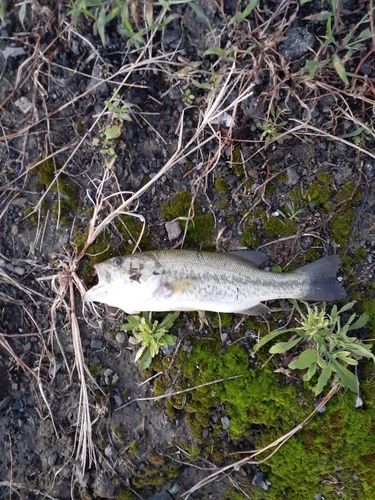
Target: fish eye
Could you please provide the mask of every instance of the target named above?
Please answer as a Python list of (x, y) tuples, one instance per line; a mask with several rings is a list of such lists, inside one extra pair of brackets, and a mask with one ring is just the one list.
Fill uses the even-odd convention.
[(117, 258), (115, 258), (113, 262), (113, 263), (116, 267), (120, 267), (123, 263), (123, 259), (119, 257)]

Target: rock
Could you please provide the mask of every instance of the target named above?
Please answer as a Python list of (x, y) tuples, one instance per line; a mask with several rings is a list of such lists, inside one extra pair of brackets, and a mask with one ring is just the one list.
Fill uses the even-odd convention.
[(252, 483), (255, 486), (259, 486), (266, 491), (268, 491), (269, 487), (271, 484), (271, 483), (262, 472), (257, 472), (253, 478)]
[(165, 228), (167, 232), (169, 241), (172, 241), (178, 238), (181, 234), (182, 230), (180, 225), (178, 221), (170, 221), (165, 224)]
[(115, 339), (119, 344), (123, 344), (125, 342), (126, 338), (124, 332), (123, 333), (122, 331), (117, 333)]

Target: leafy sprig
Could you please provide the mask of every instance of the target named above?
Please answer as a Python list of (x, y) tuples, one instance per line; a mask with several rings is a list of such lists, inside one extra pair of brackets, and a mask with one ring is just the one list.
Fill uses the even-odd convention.
[(141, 370), (143, 370), (149, 367), (153, 357), (157, 355), (161, 346), (166, 348), (175, 345), (176, 337), (167, 333), (171, 328), (179, 315), (179, 311), (168, 315), (160, 323), (156, 320), (152, 322), (152, 313), (148, 311), (144, 316), (134, 315), (129, 315), (127, 318), (128, 322), (122, 325), (120, 329), (123, 331), (132, 331), (133, 337), (129, 337), (129, 342), (134, 345), (142, 344), (135, 357), (135, 361), (139, 361)]
[(362, 358), (372, 359), (375, 363), (375, 357), (364, 343), (354, 336), (348, 336), (349, 332), (362, 328), (368, 320), (368, 314), (362, 314), (358, 319), (354, 312), (345, 324), (341, 325), (343, 319), (339, 316), (352, 308), (355, 302), (348, 303), (339, 310), (335, 304), (329, 314), (326, 311), (326, 306), (324, 302), (320, 310), (316, 306), (312, 307), (307, 303), (303, 302), (307, 312), (303, 313), (295, 299), (291, 301), (302, 319), (296, 319), (301, 326), (273, 331), (262, 338), (256, 345), (253, 352), (257, 352), (261, 347), (282, 334), (294, 332), (298, 337), (285, 342), (278, 342), (269, 349), (270, 354), (279, 354), (287, 352), (300, 344), (307, 347), (287, 366), (291, 369), (307, 370), (303, 377), (303, 381), (310, 381), (315, 375), (320, 374), (313, 390), (316, 395), (320, 394), (331, 379), (354, 392), (358, 392), (358, 378), (346, 366), (356, 366)]

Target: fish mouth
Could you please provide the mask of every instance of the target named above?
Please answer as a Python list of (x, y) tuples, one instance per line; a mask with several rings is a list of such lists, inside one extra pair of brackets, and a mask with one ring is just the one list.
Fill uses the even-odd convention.
[(95, 286), (88, 290), (84, 296), (84, 302), (99, 301), (103, 301), (108, 294), (108, 289), (112, 282), (113, 277), (110, 271), (104, 266), (100, 264), (96, 264), (94, 267), (97, 273), (99, 282)]

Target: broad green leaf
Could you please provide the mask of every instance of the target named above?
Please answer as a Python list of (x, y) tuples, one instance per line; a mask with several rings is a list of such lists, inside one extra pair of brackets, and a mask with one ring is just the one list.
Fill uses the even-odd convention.
[(337, 54), (332, 55), (332, 60), (333, 66), (339, 76), (346, 86), (348, 86), (349, 82), (347, 77), (345, 68), (340, 58)]
[(348, 331), (350, 331), (362, 328), (363, 327), (367, 324), (369, 317), (370, 316), (366, 313), (364, 313), (349, 327)]
[(175, 321), (178, 317), (180, 313), (180, 312), (177, 311), (177, 312), (171, 314), (170, 312), (162, 321), (159, 326), (159, 328), (164, 328), (167, 330), (169, 330), (173, 325)]
[(283, 353), (287, 351), (297, 345), (302, 340), (299, 336), (299, 338), (286, 342), (280, 342), (271, 347), (269, 351), (272, 354), (277, 354)]
[(365, 40), (374, 36), (369, 28), (367, 28), (361, 32), (358, 36), (358, 39), (363, 40)]
[(330, 357), (330, 365), (333, 371), (337, 373), (341, 385), (348, 388), (353, 392), (356, 393), (358, 389), (358, 380), (356, 376), (332, 357)]
[(243, 12), (237, 12), (230, 20), (228, 24), (228, 26), (232, 25), (233, 24), (237, 24), (243, 22), (244, 20), (258, 4), (260, 0), (252, 0), (246, 7)]
[(350, 310), (353, 307), (356, 302), (357, 301), (352, 301), (348, 303), (343, 306), (338, 312), (338, 314), (343, 314), (341, 313), (348, 311), (346, 310)]
[(289, 363), (288, 367), (292, 369), (305, 369), (310, 367), (314, 364), (315, 364), (317, 360), (318, 354), (316, 349), (306, 349), (306, 350), (302, 352), (300, 356), (296, 359)]
[(142, 355), (146, 347), (147, 346), (142, 346), (137, 352), (135, 357), (135, 361), (138, 361), (139, 359)]
[(114, 139), (118, 137), (121, 133), (121, 127), (120, 127), (116, 125), (114, 125), (107, 127), (105, 130), (105, 135), (107, 139)]
[(304, 382), (305, 381), (309, 381), (315, 375), (317, 367), (317, 364), (315, 363), (311, 365), (308, 370), (303, 377)]
[(332, 375), (332, 371), (329, 365), (327, 365), (319, 376), (317, 384), (314, 388), (314, 393), (317, 395), (321, 393), (324, 388), (327, 384)]
[(143, 356), (142, 357), (139, 365), (141, 370), (145, 370), (146, 369), (150, 366), (152, 359), (151, 354), (150, 356), (150, 351), (148, 348), (147, 350)]

